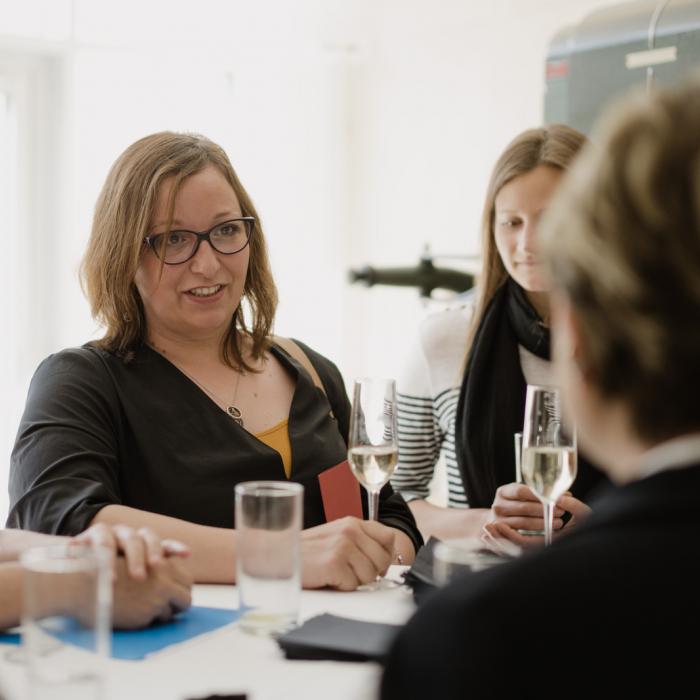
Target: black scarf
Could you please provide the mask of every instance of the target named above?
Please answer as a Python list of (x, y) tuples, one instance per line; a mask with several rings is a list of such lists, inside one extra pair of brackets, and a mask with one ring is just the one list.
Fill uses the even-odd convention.
[[(487, 308), (473, 341), (473, 346), (462, 383), (456, 416), (455, 435), (456, 456), (470, 507), (490, 508), (498, 486), (515, 481), (514, 433), (522, 431), (525, 405), (526, 382), (521, 369), (518, 345), (522, 346), (540, 358), (550, 360), (550, 346), (549, 329), (545, 327), (520, 286), (510, 279), (497, 290)], [(579, 456), (577, 478), (572, 491), (579, 499), (604, 477)]]

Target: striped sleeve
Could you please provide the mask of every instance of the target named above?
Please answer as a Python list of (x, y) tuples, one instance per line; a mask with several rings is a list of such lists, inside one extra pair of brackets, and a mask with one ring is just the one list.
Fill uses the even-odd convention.
[(399, 462), (391, 484), (407, 501), (427, 498), (438, 461), (442, 454), (445, 462), (448, 492), (448, 506), (453, 507), (468, 507), (464, 489), (455, 454), (455, 421), (465, 350), (465, 341), (470, 315), (469, 310), (461, 308), (438, 312), (427, 317), (420, 325), (418, 342), (409, 356), (405, 370), (399, 379), (397, 400), (398, 414)]
[(405, 500), (424, 499), (429, 495), (429, 487), (440, 452), (442, 441), (442, 436), (435, 418), (432, 399), (427, 396), (417, 396), (399, 392), (397, 397), (398, 419), (399, 462), (392, 479), (392, 487), (402, 494)]

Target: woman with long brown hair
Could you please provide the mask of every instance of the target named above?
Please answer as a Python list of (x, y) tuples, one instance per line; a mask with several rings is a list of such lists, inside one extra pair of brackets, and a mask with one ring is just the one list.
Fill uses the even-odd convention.
[[(520, 544), (530, 544), (539, 540), (519, 535), (515, 529), (542, 530), (542, 505), (527, 487), (515, 483), (514, 434), (522, 429), (526, 384), (550, 384), (548, 284), (539, 258), (536, 234), (537, 225), (561, 178), (585, 142), (585, 136), (562, 124), (524, 131), (508, 145), (494, 166), (488, 186), (482, 218), (482, 266), (475, 305), (467, 303), (427, 316), (420, 329), (418, 345), (399, 385), (399, 426), (400, 460), (392, 484), (408, 500), (423, 534), (447, 537), (479, 533), (485, 524), (497, 521), (509, 526), (511, 538)], [(426, 500), (440, 452), (445, 456), (448, 487), (448, 508), (439, 507)], [(582, 461), (573, 494), (585, 498), (601, 476)], [(566, 495), (560, 500), (554, 527), (561, 527), (564, 510), (582, 515), (587, 509), (578, 499)]]
[(381, 495), (378, 523), (350, 517), (328, 521), (320, 476), (346, 459), (349, 404), (340, 374), (334, 364), (304, 345), (270, 335), (277, 301), (259, 216), (224, 151), (206, 137), (162, 131), (135, 142), (114, 163), (97, 202), (91, 236), (83, 265), (83, 282), (94, 316), (106, 329), (101, 340), (55, 354), (42, 363), (33, 379), (12, 457), (10, 526), (71, 535), (96, 522), (146, 526), (188, 544), (196, 581), (232, 581), (234, 574), (233, 487), (241, 481), (290, 479), (304, 485), (304, 532), (302, 538), (302, 579), (305, 587), (333, 586), (347, 590), (372, 580), (394, 561), (411, 561), (421, 539), (407, 505), (388, 488)]

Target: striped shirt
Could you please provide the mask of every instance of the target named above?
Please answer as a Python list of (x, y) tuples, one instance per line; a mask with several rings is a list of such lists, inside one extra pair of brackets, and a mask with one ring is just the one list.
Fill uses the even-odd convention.
[[(402, 494), (406, 501), (427, 498), (438, 460), (442, 453), (446, 469), (449, 507), (466, 508), (468, 504), (455, 453), (455, 421), (466, 353), (466, 344), (473, 308), (469, 301), (459, 305), (432, 313), (424, 318), (419, 328), (418, 336), (397, 386), (399, 462), (391, 481), (393, 488)], [(520, 346), (519, 351), (522, 369), (527, 382), (535, 384), (551, 384), (550, 363), (537, 357)]]

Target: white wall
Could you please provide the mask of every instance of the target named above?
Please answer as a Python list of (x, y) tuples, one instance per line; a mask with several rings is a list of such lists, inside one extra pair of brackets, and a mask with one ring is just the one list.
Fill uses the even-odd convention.
[[(282, 295), (276, 331), (301, 338), (335, 359), (348, 379), (363, 373), (395, 374), (406, 338), (410, 336), (422, 307), (414, 290), (348, 288), (345, 275), (350, 266), (415, 264), (425, 241), (438, 253), (476, 252), (481, 201), (489, 169), (501, 148), (515, 133), (540, 122), (543, 96), (543, 60), (548, 39), (555, 31), (609, 0), (489, 0), (486, 4), (462, 0), (200, 0), (193, 2), (81, 0), (0, 0), (0, 52), (47, 54), (58, 74), (52, 82), (54, 104), (49, 108), (57, 169), (50, 232), (58, 237), (45, 275), (20, 280), (16, 294), (37, 294), (42, 315), (8, 343), (30, 349), (19, 371), (2, 368), (1, 387), (24, 385), (30, 367), (50, 351), (87, 341), (97, 333), (77, 283), (76, 271), (89, 229), (93, 203), (109, 166), (121, 150), (138, 137), (163, 128), (205, 132), (225, 147), (259, 210), (268, 235), (274, 272)], [(16, 420), (9, 418), (0, 441), (0, 482), (4, 482)], [(21, 397), (8, 395), (13, 416), (20, 410)], [(48, 206), (48, 195), (30, 203), (39, 210)], [(0, 519), (4, 520), (6, 501), (0, 493)]]
[[(356, 100), (357, 143), (353, 210), (362, 239), (350, 252), (353, 265), (370, 259), (378, 265), (415, 264), (425, 241), (435, 253), (478, 253), (478, 232), (482, 203), (490, 168), (507, 142), (520, 131), (541, 123), (544, 91), (544, 59), (549, 38), (563, 26), (577, 21), (590, 10), (612, 3), (601, 0), (491, 0), (484, 2), (409, 0), (385, 0), (372, 4), (364, 34), (358, 39), (362, 58)], [(366, 372), (395, 373), (395, 354), (400, 353), (406, 330), (414, 328), (422, 309), (413, 291), (378, 288), (369, 293), (359, 288), (347, 290), (350, 323), (362, 317), (362, 333), (372, 340), (352, 338), (356, 346), (344, 345), (343, 367), (349, 375)]]

